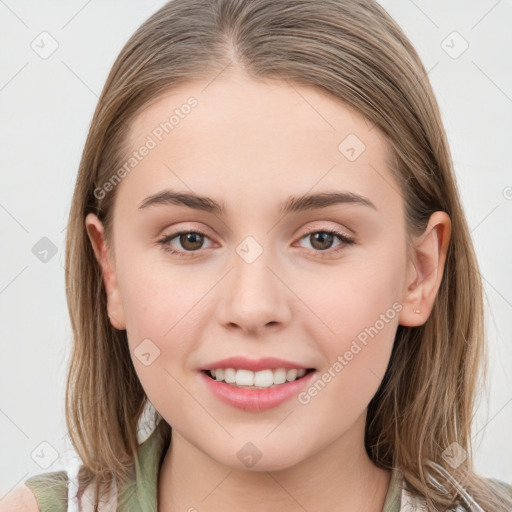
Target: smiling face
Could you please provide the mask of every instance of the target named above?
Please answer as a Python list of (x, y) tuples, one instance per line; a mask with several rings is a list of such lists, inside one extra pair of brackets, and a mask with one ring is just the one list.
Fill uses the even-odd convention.
[[(277, 82), (255, 82), (240, 74), (189, 84), (165, 94), (135, 118), (129, 137), (130, 157), (137, 158), (117, 188), (113, 222), (113, 247), (111, 260), (102, 259), (112, 324), (126, 330), (134, 366), (150, 401), (179, 436), (216, 461), (234, 467), (243, 467), (236, 453), (250, 440), (263, 455), (256, 469), (285, 468), (320, 452), (342, 436), (348, 446), (362, 446), (367, 405), (377, 390), (388, 365), (397, 325), (421, 325), (427, 316), (412, 315), (411, 283), (415, 280), (414, 267), (408, 264), (403, 199), (387, 166), (388, 148), (378, 129), (338, 101), (316, 89)], [(316, 371), (309, 379), (311, 386), (327, 372), (320, 392), (304, 386), (279, 405), (260, 411), (242, 410), (222, 401), (210, 389), (201, 370), (217, 360), (240, 355), (253, 360), (273, 356)], [(93, 214), (87, 217), (88, 230), (100, 260), (101, 224)], [(327, 200), (294, 201), (290, 198), (325, 193), (350, 194)], [(181, 203), (174, 193), (206, 197), (211, 200), (188, 198)]]

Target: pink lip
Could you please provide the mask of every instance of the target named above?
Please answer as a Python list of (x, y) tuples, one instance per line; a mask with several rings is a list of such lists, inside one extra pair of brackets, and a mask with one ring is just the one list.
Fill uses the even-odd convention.
[(223, 381), (217, 381), (208, 376), (205, 371), (200, 371), (201, 376), (212, 393), (224, 403), (245, 411), (263, 411), (279, 405), (294, 396), (297, 396), (301, 389), (308, 385), (315, 376), (317, 372), (313, 371), (294, 381), (285, 383), (264, 389), (259, 389), (239, 388), (226, 383)]
[(291, 369), (308, 369), (308, 367), (293, 362), (271, 357), (267, 357), (256, 360), (249, 359), (245, 357), (232, 357), (213, 362), (199, 369), (202, 370), (210, 370), (220, 368), (249, 369), (247, 370), (256, 371), (268, 369), (276, 369), (280, 368)]

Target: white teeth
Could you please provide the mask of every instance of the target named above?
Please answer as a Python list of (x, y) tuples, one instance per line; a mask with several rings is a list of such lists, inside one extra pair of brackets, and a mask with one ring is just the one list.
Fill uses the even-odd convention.
[(254, 377), (255, 373), (249, 370), (242, 369), (238, 369), (237, 371), (236, 369), (236, 376), (235, 380), (237, 385), (240, 386), (254, 386)]
[(295, 369), (291, 369), (287, 371), (286, 377), (287, 381), (292, 381), (296, 379), (297, 377), (297, 370)]
[(281, 368), (276, 370), (273, 373), (273, 380), (274, 384), (282, 384), (286, 382), (286, 377), (287, 373), (286, 369)]
[(212, 377), (219, 381), (224, 381), (229, 384), (232, 384), (239, 387), (251, 387), (255, 389), (269, 388), (271, 386), (293, 381), (305, 375), (306, 369), (288, 369), (281, 368), (274, 370), (268, 369), (254, 372), (246, 369), (222, 368), (210, 370)]
[(225, 369), (224, 370), (224, 381), (227, 383), (234, 383), (236, 380), (236, 374), (234, 369), (232, 368), (227, 368)]

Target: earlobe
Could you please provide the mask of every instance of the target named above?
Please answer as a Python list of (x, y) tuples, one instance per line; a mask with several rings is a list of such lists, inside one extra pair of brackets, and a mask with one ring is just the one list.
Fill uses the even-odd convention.
[(126, 329), (125, 315), (117, 282), (117, 277), (112, 257), (105, 241), (104, 234), (103, 224), (95, 214), (90, 213), (86, 216), (85, 223), (87, 232), (97, 260), (102, 270), (103, 280), (107, 296), (107, 303), (108, 311), (104, 313), (107, 314), (113, 327), (119, 330)]
[(407, 275), (402, 303), (403, 307), (399, 317), (399, 324), (406, 326), (418, 326), (425, 323), (431, 312), (442, 280), (451, 233), (451, 220), (445, 212), (439, 211), (432, 214), (424, 233), (415, 239), (411, 248), (411, 256), (408, 262)]

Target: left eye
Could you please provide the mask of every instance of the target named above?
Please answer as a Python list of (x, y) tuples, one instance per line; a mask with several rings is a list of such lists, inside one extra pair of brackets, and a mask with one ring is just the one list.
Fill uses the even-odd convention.
[[(196, 231), (182, 231), (173, 234), (167, 235), (158, 241), (164, 250), (180, 257), (189, 257), (202, 248), (204, 241), (209, 238), (206, 234)], [(315, 252), (333, 253), (341, 250), (346, 246), (354, 243), (354, 241), (342, 233), (335, 230), (316, 230), (308, 233), (302, 236), (299, 240), (308, 239), (312, 240), (311, 247)], [(176, 249), (171, 246), (171, 241), (177, 238), (181, 246), (185, 250)], [(341, 242), (334, 249), (329, 251), (336, 237)]]
[(347, 245), (354, 244), (353, 240), (342, 233), (335, 230), (320, 230), (318, 231), (312, 231), (301, 237), (301, 240), (306, 239), (310, 239), (311, 241), (312, 249), (319, 251), (328, 251), (331, 247), (334, 239), (337, 238), (342, 242), (333, 250), (328, 252), (335, 252), (342, 249)]

